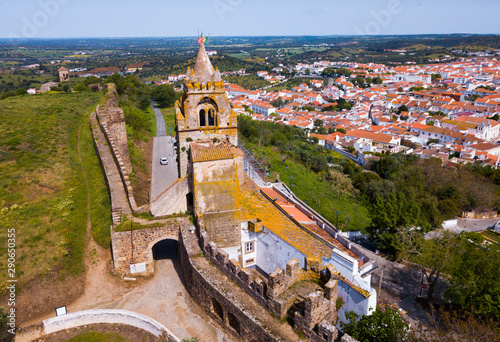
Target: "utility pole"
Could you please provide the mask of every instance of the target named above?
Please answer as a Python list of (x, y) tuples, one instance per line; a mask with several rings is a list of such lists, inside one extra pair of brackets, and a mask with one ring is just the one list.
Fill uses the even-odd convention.
[(134, 257), (134, 253), (133, 236), (133, 218), (131, 215), (131, 226), (130, 224), (131, 233), (130, 238), (131, 236), (131, 264), (133, 264)]

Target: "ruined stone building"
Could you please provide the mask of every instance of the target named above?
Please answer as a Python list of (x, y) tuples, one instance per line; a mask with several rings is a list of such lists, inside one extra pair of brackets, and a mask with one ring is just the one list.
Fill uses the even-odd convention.
[(69, 81), (69, 73), (68, 69), (63, 66), (61, 66), (58, 71), (59, 75), (59, 82), (64, 82)]

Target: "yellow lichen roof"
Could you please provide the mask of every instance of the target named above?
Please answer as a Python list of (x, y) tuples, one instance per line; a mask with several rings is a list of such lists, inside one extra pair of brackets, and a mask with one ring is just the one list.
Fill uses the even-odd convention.
[(233, 159), (234, 156), (231, 150), (231, 146), (227, 143), (223, 143), (216, 145), (210, 142), (205, 143), (192, 143), (191, 146), (192, 162), (201, 162), (221, 160), (228, 159)]
[(304, 228), (312, 233), (317, 235), (321, 237), (321, 238), (335, 246), (338, 249), (342, 251), (358, 261), (358, 265), (361, 266), (366, 263), (354, 253), (343, 245), (326, 231), (313, 222), (305, 223), (310, 220), (306, 215), (296, 208), (296, 206), (281, 195), (271, 188), (261, 188), (262, 191), (268, 195), (271, 199), (275, 199), (277, 204), (282, 207), (285, 211), (301, 223)]
[(310, 257), (330, 258), (332, 253), (332, 249), (322, 242), (301, 229), (270, 202), (260, 193), (259, 189), (245, 173), (245, 180), (241, 190), (241, 200), (240, 202), (243, 221), (258, 218), (262, 221), (264, 226), (285, 241), (307, 256)]

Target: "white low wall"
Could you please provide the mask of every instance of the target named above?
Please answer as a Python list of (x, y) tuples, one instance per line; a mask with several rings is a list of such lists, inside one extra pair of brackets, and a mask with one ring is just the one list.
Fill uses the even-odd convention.
[(175, 340), (180, 342), (180, 339), (175, 336), (164, 326), (158, 322), (144, 315), (126, 310), (114, 310), (96, 309), (94, 310), (86, 310), (48, 319), (43, 321), (44, 329), (45, 334), (51, 334), (63, 330), (74, 328), (79, 326), (104, 323), (107, 324), (122, 324), (132, 326), (146, 331), (158, 337), (164, 332)]

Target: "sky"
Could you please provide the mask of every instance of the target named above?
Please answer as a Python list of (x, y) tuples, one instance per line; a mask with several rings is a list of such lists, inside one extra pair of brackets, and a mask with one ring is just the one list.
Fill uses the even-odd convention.
[(471, 33), (500, 34), (500, 23), (497, 16), (500, 11), (500, 1), (496, 0), (290, 0), (82, 0), (0, 0), (0, 38), (60, 38), (83, 37), (143, 37), (196, 36), (199, 29), (212, 36), (249, 36), (344, 35), (426, 34)]

